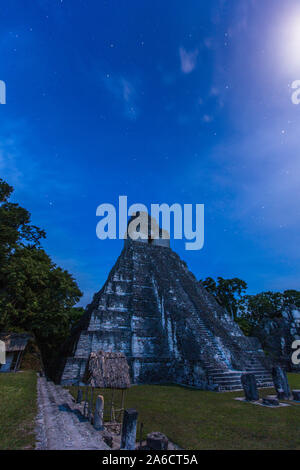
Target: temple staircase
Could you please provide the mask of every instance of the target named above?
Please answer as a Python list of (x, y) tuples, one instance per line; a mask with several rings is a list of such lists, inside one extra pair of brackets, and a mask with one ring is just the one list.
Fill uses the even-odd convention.
[(206, 326), (202, 319), (198, 319), (200, 334), (210, 342), (214, 359), (217, 361), (214, 365), (211, 360), (202, 359), (202, 361), (207, 373), (210, 384), (219, 386), (219, 391), (233, 391), (242, 389), (241, 378), (242, 374), (247, 372), (255, 374), (257, 385), (260, 388), (268, 388), (273, 387), (272, 377), (269, 371), (263, 367), (259, 360), (255, 357), (251, 358), (243, 371), (232, 370), (224, 354), (211, 331)]

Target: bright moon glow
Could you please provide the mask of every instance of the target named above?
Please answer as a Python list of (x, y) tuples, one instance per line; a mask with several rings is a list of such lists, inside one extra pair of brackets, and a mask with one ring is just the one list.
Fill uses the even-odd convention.
[(292, 71), (296, 69), (300, 71), (300, 11), (297, 11), (297, 14), (294, 14), (290, 19), (286, 21), (281, 30), (282, 32), (280, 35), (281, 51), (283, 63), (288, 70)]

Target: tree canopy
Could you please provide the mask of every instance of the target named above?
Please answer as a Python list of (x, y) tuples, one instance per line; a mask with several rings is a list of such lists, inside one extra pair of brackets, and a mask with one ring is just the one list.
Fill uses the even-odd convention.
[(255, 328), (259, 327), (265, 319), (270, 319), (281, 318), (284, 311), (288, 308), (293, 306), (299, 308), (300, 308), (300, 292), (295, 290), (286, 290), (283, 292), (276, 292), (268, 291), (253, 295), (246, 295), (241, 299), (239, 307), (239, 317), (243, 323), (247, 322), (249, 331), (252, 333)]
[(293, 306), (300, 308), (300, 292), (292, 289), (281, 292), (276, 292), (268, 291), (252, 295), (246, 294), (247, 286), (246, 282), (238, 278), (229, 279), (225, 279), (218, 277), (216, 282), (212, 277), (208, 277), (201, 281), (203, 285), (208, 291), (212, 293), (217, 301), (239, 325), (246, 335), (251, 335), (258, 326), (266, 319), (281, 318), (283, 313), (286, 308)]
[(45, 231), (31, 224), (29, 212), (17, 204), (8, 201), (14, 189), (0, 178), (0, 330), (11, 330), (28, 331), (35, 335), (41, 350), (45, 364), (51, 363), (61, 344), (69, 336), (70, 329), (83, 313), (83, 309), (74, 307), (79, 300), (82, 294), (72, 275), (55, 264), (41, 246), (41, 242), (46, 236)]
[(201, 281), (203, 285), (207, 290), (213, 294), (219, 304), (226, 309), (228, 313), (233, 319), (237, 319), (238, 306), (242, 295), (246, 292), (247, 286), (246, 282), (238, 278), (226, 279), (221, 278), (223, 277), (218, 277), (216, 282), (212, 277), (207, 277), (205, 280)]

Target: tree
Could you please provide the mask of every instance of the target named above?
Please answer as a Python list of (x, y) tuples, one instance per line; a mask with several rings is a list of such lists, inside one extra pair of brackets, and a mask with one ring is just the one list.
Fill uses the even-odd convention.
[(255, 295), (246, 295), (247, 283), (239, 278), (225, 279), (218, 277), (216, 282), (212, 277), (208, 277), (201, 282), (207, 290), (211, 292), (217, 301), (230, 315), (240, 326), (245, 335), (251, 336), (256, 328), (263, 324), (264, 319), (270, 319), (281, 318), (285, 309), (294, 306), (300, 309), (300, 292), (296, 290), (285, 290), (283, 293), (279, 292), (266, 291)]
[(271, 319), (282, 318), (283, 311), (287, 308), (293, 306), (300, 308), (300, 292), (295, 290), (287, 290), (282, 293), (278, 292), (267, 291), (254, 295), (247, 295), (242, 298), (240, 302), (240, 317), (243, 321), (248, 323), (250, 331), (253, 332), (255, 328), (260, 327), (265, 319)]
[(13, 188), (0, 179), (0, 317), (0, 330), (10, 330), (14, 329), (32, 332), (35, 336), (41, 350), (45, 365), (49, 365), (57, 355), (61, 344), (68, 336), (71, 328), (83, 313), (83, 309), (74, 307), (82, 295), (76, 282), (70, 274), (56, 265), (42, 248), (40, 242), (45, 236), (45, 232), (37, 227), (30, 224), (30, 213), (18, 205), (8, 202)]
[(300, 308), (300, 292), (296, 290), (286, 290), (283, 292), (284, 304), (285, 305), (293, 305), (298, 308)]
[(247, 286), (246, 282), (238, 278), (228, 279), (224, 279), (221, 277), (217, 277), (217, 283), (212, 277), (207, 277), (205, 280), (201, 281), (203, 285), (207, 290), (213, 294), (219, 304), (226, 309), (229, 315), (235, 320), (237, 319), (240, 299), (241, 299), (242, 295), (246, 292)]
[(1, 265), (17, 246), (24, 246), (27, 244), (31, 244), (34, 246), (40, 246), (40, 240), (46, 237), (45, 231), (40, 229), (36, 226), (30, 225), (30, 213), (25, 209), (15, 203), (7, 202), (13, 191), (13, 188), (0, 178), (0, 261)]

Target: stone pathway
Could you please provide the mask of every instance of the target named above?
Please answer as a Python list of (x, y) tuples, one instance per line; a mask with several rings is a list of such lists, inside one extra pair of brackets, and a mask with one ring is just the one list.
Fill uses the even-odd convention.
[(68, 391), (48, 380), (44, 377), (38, 377), (38, 411), (36, 431), (37, 435), (37, 439), (36, 450), (105, 450), (110, 448), (105, 443), (102, 438), (101, 432), (95, 430), (91, 424), (83, 418), (78, 406), (77, 407)]

